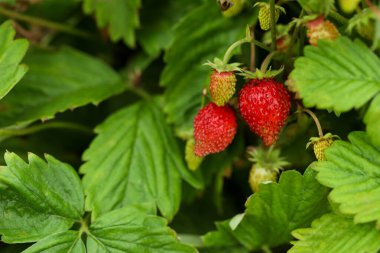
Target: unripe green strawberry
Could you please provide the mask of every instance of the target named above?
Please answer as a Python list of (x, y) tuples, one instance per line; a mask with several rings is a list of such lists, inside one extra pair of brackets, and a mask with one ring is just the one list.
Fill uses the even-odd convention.
[(358, 6), (360, 2), (360, 0), (339, 0), (339, 3), (340, 7), (344, 13), (349, 14), (353, 12)]
[[(255, 5), (260, 7), (258, 16), (261, 29), (266, 31), (267, 30), (271, 29), (271, 18), (270, 5), (267, 3), (260, 2), (255, 4)], [(276, 24), (278, 20), (280, 15), (280, 11), (285, 12), (285, 11), (282, 7), (278, 6), (275, 6), (275, 22)]]
[(323, 16), (308, 22), (307, 25), (307, 36), (309, 39), (309, 43), (314, 46), (318, 46), (318, 40), (322, 39), (327, 40), (333, 40), (337, 39), (340, 35), (339, 31), (337, 29), (334, 24), (327, 20), (326, 19), (325, 21)]
[(275, 150), (271, 148), (270, 149), (258, 148), (259, 149), (254, 149), (248, 152), (249, 160), (253, 162), (250, 172), (249, 177), (249, 182), (251, 189), (255, 192), (259, 191), (260, 184), (265, 184), (270, 183), (277, 182), (279, 172), (284, 166), (289, 164), (280, 156), (279, 150)]
[(198, 169), (203, 160), (203, 158), (195, 155), (194, 151), (195, 149), (195, 142), (193, 138), (187, 140), (185, 150), (185, 159), (190, 170), (194, 171)]
[(249, 184), (253, 192), (257, 192), (259, 190), (260, 184), (266, 184), (270, 183), (277, 182), (278, 176), (278, 172), (268, 169), (260, 167), (253, 165), (250, 171), (249, 178)]
[(334, 140), (334, 139), (339, 138), (339, 137), (330, 133), (329, 133), (321, 137), (312, 137), (307, 145), (307, 147), (311, 144), (313, 144), (314, 153), (318, 161), (322, 161), (326, 160), (325, 154), (325, 150), (333, 144)]
[(223, 16), (228, 17), (232, 17), (240, 13), (242, 10), (244, 6), (245, 2), (245, 0), (218, 0), (219, 5), (222, 12)]
[(236, 80), (237, 82), (236, 77), (234, 73), (232, 72), (222, 72), (214, 71), (211, 76), (210, 85), (210, 92), (211, 98), (214, 103), (219, 106), (223, 106), (224, 105), (231, 99), (235, 92)]

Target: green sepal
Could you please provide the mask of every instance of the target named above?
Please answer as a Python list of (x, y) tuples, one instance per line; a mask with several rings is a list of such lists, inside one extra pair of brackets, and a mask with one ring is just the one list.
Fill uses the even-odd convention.
[(248, 156), (248, 160), (256, 164), (257, 166), (278, 172), (284, 168), (282, 167), (289, 165), (289, 164), (284, 158), (280, 156), (280, 150), (276, 149), (273, 149), (273, 146), (268, 149), (262, 148), (264, 147), (254, 148), (247, 151)]
[(312, 144), (313, 144), (320, 141), (324, 139), (341, 139), (338, 135), (334, 135), (330, 133), (325, 134), (324, 136), (320, 137), (312, 137), (310, 138), (308, 143), (306, 145), (306, 149)]
[(265, 72), (261, 71), (260, 69), (256, 69), (255, 72), (250, 71), (246, 70), (243, 70), (241, 74), (238, 74), (248, 79), (260, 79), (258, 80), (269, 78), (273, 78), (280, 74), (284, 69), (284, 66), (281, 66), (281, 68), (277, 70), (273, 70), (270, 68)]
[(215, 57), (213, 61), (214, 62), (208, 61), (202, 65), (204, 65), (212, 67), (213, 69), (220, 73), (223, 72), (242, 72), (242, 70), (239, 66), (242, 64), (240, 63), (231, 63), (227, 64), (225, 63), (220, 59)]
[[(263, 7), (270, 9), (268, 8), (270, 8), (270, 4), (266, 2), (258, 2), (254, 4), (253, 7), (255, 7), (259, 6), (260, 8)], [(286, 12), (284, 8), (278, 5), (275, 5), (275, 10), (278, 10), (283, 13), (286, 14)]]

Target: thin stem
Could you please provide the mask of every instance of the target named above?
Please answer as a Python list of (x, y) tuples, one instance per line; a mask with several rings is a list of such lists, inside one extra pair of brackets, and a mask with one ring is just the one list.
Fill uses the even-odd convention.
[(89, 135), (93, 135), (94, 134), (93, 130), (85, 126), (79, 124), (68, 122), (49, 122), (38, 125), (37, 125), (26, 128), (20, 129), (0, 129), (0, 136), (21, 136), (33, 134), (42, 131), (50, 129), (66, 129), (70, 130), (79, 131)]
[(276, 30), (275, 9), (275, 0), (270, 0), (270, 12), (271, 26), (271, 30), (272, 44), (271, 49), (272, 51), (276, 51)]
[(54, 22), (43, 19), (22, 14), (15, 11), (9, 10), (4, 8), (0, 6), (0, 14), (12, 19), (20, 20), (26, 22), (37, 25), (45, 27), (58, 31), (74, 35), (81, 37), (87, 38), (91, 36), (90, 34), (83, 31), (81, 31), (69, 26)]
[(271, 249), (266, 245), (265, 245), (261, 247), (261, 250), (265, 253), (272, 253)]
[(374, 12), (378, 19), (380, 19), (380, 10), (369, 0), (365, 0), (365, 2), (368, 6), (372, 12)]
[(251, 26), (250, 31), (252, 39), (251, 45), (251, 49), (250, 66), (250, 71), (254, 71), (255, 69), (255, 59), (256, 53), (255, 46), (254, 41), (253, 43), (255, 37), (254, 32), (254, 28), (252, 27)]
[(277, 51), (273, 51), (275, 52), (272, 52), (266, 56), (266, 57), (262, 63), (260, 70), (263, 74), (264, 73), (266, 72), (271, 61), (274, 55), (275, 55), (279, 52)]
[(344, 17), (335, 11), (331, 11), (330, 13), (329, 11), (329, 16), (330, 16), (336, 20), (337, 21), (344, 25), (347, 25), (348, 24), (348, 20)]
[(309, 109), (303, 108), (302, 110), (308, 114), (312, 117), (317, 127), (318, 131), (319, 137), (323, 137), (323, 133), (320, 122), (319, 121), (315, 114), (310, 110)]
[(129, 85), (128, 87), (127, 85), (127, 90), (132, 92), (133, 93), (134, 93), (142, 98), (146, 100), (150, 100), (152, 98), (150, 94), (143, 89), (141, 88), (139, 88), (135, 86)]
[(259, 41), (255, 40), (251, 41), (257, 46), (258, 46), (263, 49), (269, 52), (271, 52), (271, 48), (268, 47), (263, 43)]
[(227, 64), (230, 59), (232, 56), (233, 50), (241, 45), (245, 43), (248, 43), (252, 41), (252, 39), (250, 38), (245, 38), (238, 41), (237, 41), (230, 46), (226, 52), (223, 58), (223, 63)]

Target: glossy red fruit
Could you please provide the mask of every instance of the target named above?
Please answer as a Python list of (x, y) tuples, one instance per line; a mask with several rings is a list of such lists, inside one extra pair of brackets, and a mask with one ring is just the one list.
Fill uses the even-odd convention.
[(214, 71), (211, 76), (210, 79), (210, 85), (209, 87), (212, 100), (216, 105), (221, 106), (225, 105), (232, 97), (235, 93), (236, 79), (234, 72), (222, 72)]
[(199, 111), (194, 120), (194, 136), (195, 144), (194, 153), (198, 156), (205, 156), (209, 154), (216, 153), (223, 151), (232, 141), (236, 133), (237, 129), (237, 125), (235, 113), (233, 109), (229, 106), (218, 106), (214, 103), (210, 103)]
[(246, 83), (239, 94), (239, 109), (242, 116), (249, 126), (251, 130), (258, 135), (266, 146), (271, 146), (276, 141), (281, 130), (289, 114), (291, 103), (289, 94), (282, 84), (273, 79), (253, 79)]

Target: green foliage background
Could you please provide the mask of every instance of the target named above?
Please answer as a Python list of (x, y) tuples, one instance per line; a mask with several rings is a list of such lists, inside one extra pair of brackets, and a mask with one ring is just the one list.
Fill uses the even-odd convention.
[[(189, 170), (184, 158), (185, 141), (192, 136), (192, 121), (202, 104), (202, 89), (207, 87), (211, 70), (202, 63), (222, 55), (232, 43), (244, 37), (247, 25), (252, 26), (258, 45), (252, 60), (251, 45), (245, 45), (234, 52), (233, 60), (249, 66), (253, 59), (258, 67), (272, 46), (261, 44), (264, 34), (257, 24), (257, 9), (252, 7), (256, 1), (247, 0), (244, 10), (235, 17), (224, 18), (215, 0), (64, 0), (44, 0), (40, 1), (0, 0), (0, 152), (5, 155), (0, 160), (0, 252), (52, 253), (115, 252), (196, 252), (213, 253), (284, 252), (343, 253), (380, 252), (380, 62), (379, 55), (380, 21), (373, 16), (371, 21), (375, 32), (370, 39), (361, 36), (359, 31), (347, 30), (356, 14), (345, 14), (333, 0), (315, 1), (279, 1), (287, 11), (278, 22), (288, 24), (293, 18), (305, 15), (324, 15), (337, 26), (342, 36), (334, 41), (319, 41), (318, 47), (308, 45), (304, 26), (289, 29), (293, 47), (273, 58), (272, 65), (274, 69), (284, 66), (284, 72), (278, 77), (293, 92), (294, 108), (276, 146), (291, 164), (280, 175), (279, 182), (262, 186), (259, 192), (252, 194), (248, 184), (248, 175), (251, 164), (244, 155), (246, 147), (259, 145), (259, 140), (239, 118), (238, 134), (226, 151), (205, 158), (197, 171)], [(297, 103), (312, 109), (321, 121), (324, 131), (339, 135), (342, 140), (336, 141), (326, 152), (327, 161), (315, 162), (313, 152), (304, 148), (309, 138), (318, 135), (313, 121), (303, 114), (295, 113)], [(244, 79), (238, 78), (238, 89), (244, 84)]]

